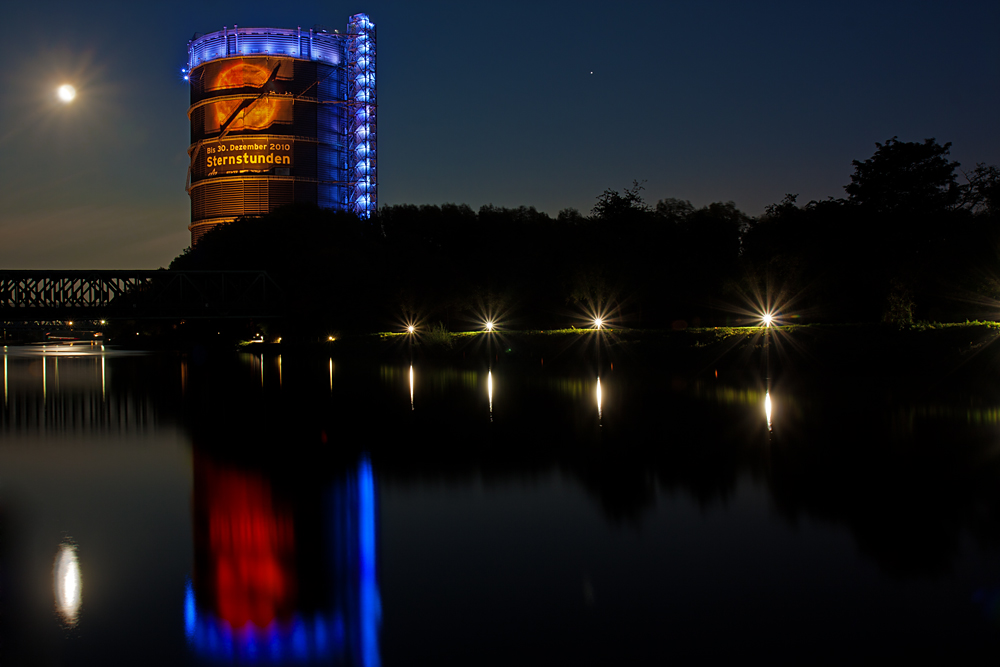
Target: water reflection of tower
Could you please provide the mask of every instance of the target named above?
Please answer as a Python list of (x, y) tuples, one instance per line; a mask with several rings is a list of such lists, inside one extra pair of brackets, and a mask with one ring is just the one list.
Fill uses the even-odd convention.
[(376, 575), (376, 504), (374, 479), (369, 461), (365, 458), (322, 481), (304, 483), (298, 476), (285, 478), (216, 461), (199, 452), (194, 459), (194, 572), (185, 603), (185, 628), (196, 656), (211, 660), (254, 664), (315, 663), (371, 666), (379, 664), (380, 599)]

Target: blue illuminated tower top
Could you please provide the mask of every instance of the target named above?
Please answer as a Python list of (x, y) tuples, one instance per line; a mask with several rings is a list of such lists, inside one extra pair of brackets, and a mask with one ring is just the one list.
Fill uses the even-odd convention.
[(188, 73), (200, 65), (213, 60), (232, 57), (266, 55), (317, 61), (335, 65), (342, 65), (344, 35), (317, 29), (304, 30), (300, 28), (244, 27), (233, 26), (213, 33), (196, 35), (188, 44)]

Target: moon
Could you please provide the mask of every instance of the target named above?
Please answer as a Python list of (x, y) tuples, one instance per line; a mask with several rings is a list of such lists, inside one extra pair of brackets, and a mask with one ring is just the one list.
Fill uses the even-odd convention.
[(69, 103), (75, 99), (77, 92), (73, 86), (69, 84), (62, 84), (57, 90), (57, 94), (60, 100), (65, 103)]

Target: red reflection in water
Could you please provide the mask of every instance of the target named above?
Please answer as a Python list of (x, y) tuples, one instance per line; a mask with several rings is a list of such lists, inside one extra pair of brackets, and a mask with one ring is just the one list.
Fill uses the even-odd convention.
[(276, 506), (269, 481), (258, 474), (220, 466), (201, 458), (196, 464), (203, 484), (196, 496), (196, 509), (207, 521), (207, 570), (203, 585), (214, 593), (216, 615), (234, 628), (241, 628), (251, 621), (258, 627), (265, 627), (276, 619), (288, 620), (295, 611), (296, 591), (294, 528), (291, 510)]

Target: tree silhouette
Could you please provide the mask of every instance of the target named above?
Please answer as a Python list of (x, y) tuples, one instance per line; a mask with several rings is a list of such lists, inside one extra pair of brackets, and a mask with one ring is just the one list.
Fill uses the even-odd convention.
[(979, 163), (971, 172), (964, 174), (968, 183), (961, 188), (962, 192), (961, 205), (975, 213), (990, 216), (1000, 216), (1000, 167)]
[(960, 186), (948, 143), (900, 141), (895, 137), (877, 145), (871, 158), (854, 162), (846, 199), (828, 199), (800, 205), (791, 194), (755, 219), (740, 211), (733, 202), (718, 202), (697, 208), (687, 200), (666, 198), (651, 206), (644, 201), (641, 180), (622, 191), (607, 189), (597, 197), (590, 216), (565, 208), (555, 219), (530, 207), (400, 205), (382, 207), (370, 221), (309, 206), (293, 206), (217, 228), (171, 264), (172, 269), (267, 269), (288, 296), (289, 321), (298, 317), (305, 338), (329, 330), (379, 331), (415, 317), (455, 330), (477, 326), (485, 313), (505, 311), (509, 328), (556, 328), (568, 324), (585, 306), (618, 309), (625, 325), (651, 328), (729, 322), (727, 307), (739, 305), (735, 296), (763, 293), (777, 295), (811, 320), (906, 323), (916, 319), (954, 320), (991, 314), (1000, 291), (997, 259), (1000, 251), (1000, 168), (979, 163)]
[(610, 188), (605, 190), (599, 197), (592, 210), (592, 217), (599, 219), (610, 219), (617, 218), (637, 212), (644, 213), (650, 211), (649, 207), (642, 198), (641, 191), (645, 189), (636, 179), (631, 187), (620, 193)]
[(922, 142), (900, 142), (896, 136), (884, 143), (876, 143), (877, 149), (872, 157), (864, 161), (852, 161), (856, 171), (851, 177), (851, 183), (845, 187), (850, 203), (860, 205), (880, 214), (899, 214), (942, 211), (954, 206), (959, 200), (960, 192), (955, 173), (959, 163), (947, 160), (951, 142), (939, 146), (932, 137)]

